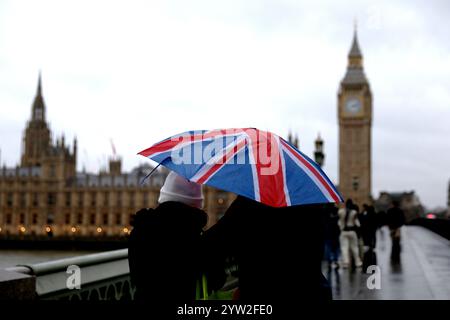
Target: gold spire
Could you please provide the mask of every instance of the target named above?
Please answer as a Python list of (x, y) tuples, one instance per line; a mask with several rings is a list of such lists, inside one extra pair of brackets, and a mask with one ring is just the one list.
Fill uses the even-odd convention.
[(355, 19), (354, 26), (354, 32), (352, 44), (348, 56), (348, 67), (351, 68), (362, 68), (363, 66), (362, 55), (359, 44), (357, 34), (357, 26), (356, 21)]

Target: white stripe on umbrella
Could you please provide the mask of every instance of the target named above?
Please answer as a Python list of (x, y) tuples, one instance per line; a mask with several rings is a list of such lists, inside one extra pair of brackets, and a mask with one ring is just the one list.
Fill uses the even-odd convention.
[(291, 153), (293, 152), (286, 147), (286, 146), (282, 145), (283, 149), (286, 153), (298, 166), (302, 168), (304, 172), (305, 172), (321, 191), (326, 198), (331, 202), (334, 202), (333, 198), (326, 188), (308, 168)]
[(257, 160), (253, 152), (252, 141), (249, 135), (245, 132), (247, 143), (247, 148), (249, 152), (249, 162), (251, 158), (252, 159), (254, 160), (253, 165), (250, 161), (250, 165), (252, 170), (253, 188), (254, 187), (255, 200), (259, 202), (261, 197), (260, 196), (259, 183), (257, 171), (256, 166)]
[(280, 138), (277, 136), (276, 135), (276, 139), (278, 146), (278, 151), (281, 161), (281, 167), (283, 175), (284, 185), (284, 190), (287, 207), (288, 206), (292, 205), (291, 204), (290, 196), (288, 188), (288, 184), (286, 178), (286, 168), (285, 161), (282, 151), (281, 153), (282, 147), (282, 146), (280, 142)]
[[(222, 159), (228, 152), (240, 143), (245, 141), (245, 137), (240, 137), (226, 147), (223, 152), (215, 155), (215, 156), (208, 160), (208, 162), (204, 164), (190, 180), (194, 182), (198, 182), (212, 167), (216, 165), (218, 161)], [(236, 154), (246, 146), (244, 144), (238, 148), (238, 149), (227, 157), (225, 162), (221, 164), (222, 166), (232, 160), (235, 154)], [(214, 176), (216, 172), (220, 170), (219, 168), (215, 173), (211, 174), (203, 183), (205, 183)]]

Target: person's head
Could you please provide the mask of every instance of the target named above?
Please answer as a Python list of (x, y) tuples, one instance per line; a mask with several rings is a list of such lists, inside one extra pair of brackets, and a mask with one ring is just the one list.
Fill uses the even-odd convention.
[(365, 203), (363, 205), (363, 210), (367, 212), (369, 209), (369, 205)]
[(165, 182), (160, 191), (160, 195), (158, 201), (160, 204), (166, 202), (173, 201), (182, 203), (200, 209), (203, 207), (203, 195), (201, 185), (190, 181), (174, 172), (170, 172), (165, 181)]

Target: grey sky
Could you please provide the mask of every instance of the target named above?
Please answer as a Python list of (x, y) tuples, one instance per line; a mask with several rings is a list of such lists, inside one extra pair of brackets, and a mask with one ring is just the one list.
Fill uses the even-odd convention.
[(445, 206), (450, 169), (450, 4), (446, 1), (347, 1), (345, 7), (338, 1), (303, 2), (291, 0), (161, 1), (0, 1), (0, 135), (1, 161), (11, 167), (20, 160), (20, 141), (36, 90), (38, 70), (42, 70), (44, 95), (47, 107), (47, 118), (55, 135), (65, 134), (67, 142), (77, 135), (79, 142), (78, 168), (96, 171), (111, 153), (110, 138), (114, 141), (127, 169), (146, 161), (134, 154), (167, 136), (186, 130), (253, 126), (286, 136), (289, 129), (299, 134), (301, 151), (312, 155), (314, 140), (319, 130), (325, 141), (326, 163), (324, 169), (333, 180), (337, 181), (337, 134), (336, 95), (339, 82), (344, 74), (353, 32), (353, 21), (357, 16), (359, 40), (363, 52), (365, 69), (371, 85), (374, 98), (373, 147), (373, 193), (377, 198), (379, 191), (415, 190), (428, 207)]

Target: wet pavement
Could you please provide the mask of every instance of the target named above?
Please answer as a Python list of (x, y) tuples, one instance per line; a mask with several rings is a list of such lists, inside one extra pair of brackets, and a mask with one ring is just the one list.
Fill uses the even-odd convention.
[(418, 299), (422, 300), (439, 299), (450, 300), (450, 241), (422, 227), (416, 226), (403, 226), (401, 232), (401, 248), (400, 259), (396, 261), (391, 260), (391, 241), (389, 231), (386, 227), (381, 229), (377, 233), (376, 255), (381, 277), (380, 289), (369, 289), (367, 283), (375, 284), (372, 272), (368, 275), (367, 270), (358, 269), (354, 270), (350, 269), (329, 270), (324, 264), (324, 274), (330, 281), (334, 299), (339, 300), (403, 300)]

